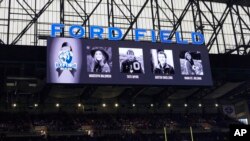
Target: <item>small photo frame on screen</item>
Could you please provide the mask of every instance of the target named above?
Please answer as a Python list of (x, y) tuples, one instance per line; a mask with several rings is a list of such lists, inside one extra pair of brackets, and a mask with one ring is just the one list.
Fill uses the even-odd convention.
[(199, 51), (181, 51), (179, 57), (180, 57), (181, 73), (183, 75), (204, 75), (202, 63), (201, 54)]
[(163, 50), (155, 49), (151, 49), (151, 69), (153, 74), (158, 75), (174, 75), (175, 73), (174, 65), (173, 56), (172, 50)]
[(92, 73), (111, 73), (112, 67), (112, 48), (110, 47), (91, 47), (87, 46), (87, 72)]
[(77, 39), (69, 38), (50, 38), (48, 39), (47, 52), (47, 82), (50, 83), (63, 83), (67, 84), (74, 83), (78, 83), (81, 81), (80, 76), (81, 76), (82, 60), (82, 44), (81, 40)]
[(121, 73), (134, 74), (144, 74), (144, 65), (143, 54), (143, 50), (139, 48), (126, 48), (120, 47), (119, 49), (119, 53), (120, 71)]

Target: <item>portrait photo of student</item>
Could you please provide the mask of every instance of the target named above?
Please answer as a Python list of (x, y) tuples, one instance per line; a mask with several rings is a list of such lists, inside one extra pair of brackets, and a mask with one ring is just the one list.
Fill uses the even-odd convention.
[(160, 75), (171, 75), (175, 74), (174, 66), (173, 61), (173, 57), (172, 50), (163, 50), (151, 49), (151, 54), (152, 66), (152, 70), (153, 74)]
[(183, 51), (180, 53), (180, 57), (181, 71), (182, 75), (203, 75), (203, 68), (202, 64), (201, 55), (199, 51), (194, 52), (188, 51)]
[(112, 65), (111, 58), (112, 54), (111, 47), (93, 47), (88, 49), (87, 62), (87, 72), (96, 73), (110, 73), (111, 71)]
[(143, 53), (142, 49), (134, 48), (119, 48), (119, 54), (120, 68), (120, 72), (123, 73), (137, 74), (144, 73), (144, 68)]

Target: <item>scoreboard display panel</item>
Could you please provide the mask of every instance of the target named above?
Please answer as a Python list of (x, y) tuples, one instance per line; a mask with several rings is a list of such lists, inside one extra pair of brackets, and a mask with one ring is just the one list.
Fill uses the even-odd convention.
[(127, 85), (189, 85), (208, 86), (212, 85), (211, 73), (208, 53), (207, 49), (204, 45), (184, 44), (153, 43), (151, 42), (119, 41), (85, 39), (63, 38), (49, 38), (47, 48), (47, 83), (68, 84), (94, 84)]

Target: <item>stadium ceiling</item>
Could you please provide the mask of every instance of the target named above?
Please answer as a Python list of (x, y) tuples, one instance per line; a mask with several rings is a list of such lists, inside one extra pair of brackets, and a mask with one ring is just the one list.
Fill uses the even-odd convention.
[[(167, 29), (172, 31), (168, 39), (172, 39), (175, 31), (180, 31), (183, 37), (189, 39), (189, 33), (193, 31), (202, 32), (205, 36), (205, 44), (211, 54), (232, 54), (247, 55), (250, 51), (250, 42), (249, 38), (250, 30), (249, 24), (250, 6), (250, 0), (162, 0), (138, 0), (134, 1), (128, 0), (111, 0), (107, 1), (101, 0), (92, 1), (80, 0), (47, 0), (43, 1), (35, 0), (15, 0), (11, 1), (5, 0), (1, 0), (0, 13), (2, 13), (0, 23), (0, 44), (15, 45), (24, 45), (45, 46), (47, 37), (49, 37), (50, 30), (48, 28), (53, 23), (63, 23), (67, 25), (77, 24), (82, 25), (86, 28), (92, 25), (97, 25), (107, 27), (122, 27), (124, 33), (123, 40), (133, 40), (135, 35), (131, 31), (137, 27), (144, 28), (148, 30), (152, 29), (157, 30)], [(68, 33), (65, 30), (59, 37), (67, 37)], [(145, 38), (146, 41), (150, 41), (150, 38)], [(17, 28), (16, 25), (23, 25)], [(157, 42), (160, 39), (157, 35)], [(85, 37), (88, 38), (88, 33)]]
[(231, 2), (233, 4), (238, 5), (245, 6), (249, 7), (250, 5), (250, 1), (248, 0), (205, 0), (208, 1), (214, 2), (225, 3), (230, 3)]

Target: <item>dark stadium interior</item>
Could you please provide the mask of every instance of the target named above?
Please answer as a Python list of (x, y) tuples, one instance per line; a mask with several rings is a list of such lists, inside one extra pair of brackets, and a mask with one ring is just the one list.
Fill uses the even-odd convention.
[[(250, 0), (186, 0), (186, 3), (181, 5), (175, 4), (175, 0), (139, 0), (133, 3), (134, 0), (48, 0), (41, 2), (30, 0), (0, 0), (0, 141), (229, 141), (230, 126), (249, 124), (250, 114)], [(191, 31), (184, 29), (191, 26), (185, 23), (193, 24), (192, 31), (203, 33), (206, 37), (205, 45), (208, 49), (213, 86), (139, 85), (61, 84), (47, 83), (47, 52), (46, 41), (50, 36), (51, 17), (68, 26), (74, 24), (82, 25), (86, 28), (95, 24), (95, 20), (101, 19), (103, 15), (109, 17), (105, 20), (109, 23), (103, 27), (119, 27), (126, 32), (122, 40), (133, 40), (135, 35), (131, 31), (143, 24), (150, 30), (172, 29), (170, 40), (175, 31), (180, 31), (183, 39)], [(70, 37), (65, 29), (59, 37)], [(107, 10), (95, 13), (100, 6)], [(40, 18), (43, 13), (47, 14), (49, 18)], [(150, 42), (150, 38), (145, 35), (145, 42)], [(215, 4), (224, 4), (220, 10)], [(152, 20), (152, 24), (146, 23), (148, 19)], [(142, 16), (144, 10), (150, 11)], [(55, 9), (50, 9), (49, 5), (53, 5)], [(85, 38), (89, 38), (87, 29)], [(36, 8), (42, 5), (44, 9)], [(72, 21), (72, 17), (77, 18)], [(100, 25), (104, 24), (103, 20)]]
[[(123, 86), (79, 85), (62, 85), (46, 84), (46, 47), (41, 47), (7, 46), (1, 45), (0, 49), (1, 71), (1, 99), (0, 131), (4, 140), (42, 140), (46, 139), (51, 140), (143, 140), (156, 140), (156, 136), (161, 141), (164, 137), (162, 133), (163, 127), (170, 129), (169, 134), (169, 139), (176, 140), (189, 138), (188, 128), (192, 125), (197, 140), (206, 140), (208, 136), (213, 136), (212, 140), (226, 140), (228, 137), (228, 128), (230, 124), (239, 124), (239, 122), (222, 114), (222, 110), (221, 105), (228, 105), (239, 102), (250, 97), (250, 89), (249, 76), (250, 70), (248, 62), (239, 60), (250, 60), (249, 56), (225, 55), (209, 55), (214, 84), (212, 87), (162, 86)], [(47, 136), (43, 135), (34, 129), (37, 127), (46, 127)], [(87, 133), (89, 127), (94, 133)], [(180, 138), (175, 138), (178, 134), (182, 134)], [(119, 108), (114, 106), (115, 103), (119, 104)], [(65, 133), (71, 135), (65, 137)], [(201, 103), (201, 108), (197, 105)], [(56, 107), (57, 102), (60, 106)], [(187, 107), (183, 106), (186, 102)], [(20, 134), (21, 138), (16, 136)], [(106, 106), (102, 106), (105, 102)], [(214, 106), (218, 103), (218, 107)]]

